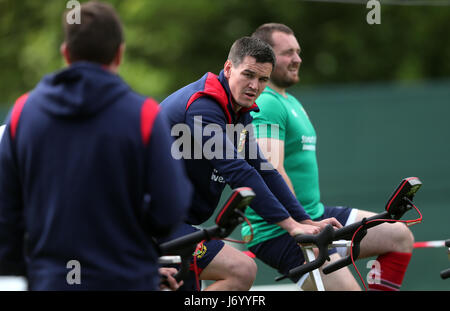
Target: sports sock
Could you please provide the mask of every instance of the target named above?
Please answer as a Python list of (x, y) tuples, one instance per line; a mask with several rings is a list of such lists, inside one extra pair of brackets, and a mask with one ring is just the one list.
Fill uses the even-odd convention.
[[(406, 271), (411, 258), (412, 253), (390, 252), (385, 254), (378, 256), (377, 260), (379, 264), (378, 267), (382, 270), (378, 272), (379, 277), (371, 284), (369, 284), (369, 290), (394, 291), (399, 291)], [(374, 273), (371, 275), (375, 275)]]

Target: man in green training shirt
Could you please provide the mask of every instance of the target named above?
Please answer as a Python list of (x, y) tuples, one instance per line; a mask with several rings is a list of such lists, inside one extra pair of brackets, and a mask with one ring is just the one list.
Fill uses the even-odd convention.
[[(326, 218), (334, 217), (344, 226), (375, 214), (370, 212), (341, 206), (324, 206), (320, 199), (319, 177), (316, 153), (316, 132), (308, 116), (301, 103), (285, 90), (299, 81), (298, 72), (302, 61), (300, 57), (300, 46), (293, 31), (287, 25), (272, 23), (260, 26), (252, 35), (271, 44), (276, 56), (276, 65), (271, 75), (269, 84), (256, 102), (261, 111), (252, 114), (256, 137), (259, 145), (271, 164), (277, 169), (311, 218), (316, 221)], [(370, 229), (361, 244), (360, 258), (379, 255), (377, 259), (381, 267), (379, 284), (370, 284), (369, 288), (377, 290), (399, 290), (410, 259), (414, 241), (412, 233), (403, 223), (383, 224)], [(254, 236), (248, 245), (250, 250), (260, 259), (283, 274), (303, 263), (304, 259), (301, 249), (290, 235), (278, 226), (268, 224), (251, 209), (247, 208), (246, 214), (252, 226)], [(360, 290), (359, 286), (347, 267), (327, 275), (322, 274), (323, 282), (326, 290)], [(346, 255), (347, 249), (330, 250), (331, 263)], [(251, 228), (246, 224), (242, 228), (242, 235), (246, 238), (250, 237)], [(294, 279), (292, 281), (301, 283), (303, 280)]]

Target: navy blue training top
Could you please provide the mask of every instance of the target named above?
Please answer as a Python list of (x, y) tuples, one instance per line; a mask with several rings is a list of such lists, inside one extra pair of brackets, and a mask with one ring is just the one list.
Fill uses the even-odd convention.
[[(158, 290), (158, 253), (153, 237), (164, 237), (184, 219), (191, 199), (192, 187), (185, 174), (182, 161), (175, 160), (170, 153), (172, 139), (167, 122), (160, 113), (157, 103), (134, 92), (116, 75), (93, 63), (79, 62), (59, 72), (44, 77), (35, 89), (19, 98), (7, 119), (7, 125), (0, 147), (0, 274), (27, 275), (30, 290), (68, 290), (72, 289), (117, 290), (129, 289), (142, 290)], [(71, 259), (80, 262), (80, 284), (69, 284), (66, 279), (73, 266), (66, 266)]]

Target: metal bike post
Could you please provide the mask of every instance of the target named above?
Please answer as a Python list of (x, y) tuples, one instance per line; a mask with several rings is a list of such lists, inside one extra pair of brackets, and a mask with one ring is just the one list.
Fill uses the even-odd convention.
[[(313, 284), (314, 290), (319, 291), (325, 291), (324, 285), (321, 276), (319, 269), (315, 269), (309, 273), (309, 275), (311, 279)], [(307, 245), (301, 247), (303, 253), (306, 261), (308, 263), (314, 261), (316, 258), (314, 253), (312, 249), (313, 245)], [(329, 248), (333, 248), (342, 247), (349, 248), (351, 243), (350, 241), (342, 240), (338, 240), (329, 245)]]
[[(325, 291), (325, 290), (319, 269), (312, 270), (314, 271), (309, 272), (309, 274), (312, 280), (316, 291)], [(307, 245), (309, 246), (305, 246), (301, 247), (302, 250), (306, 261), (307, 263), (311, 262), (315, 260), (315, 255), (312, 249), (312, 245)]]

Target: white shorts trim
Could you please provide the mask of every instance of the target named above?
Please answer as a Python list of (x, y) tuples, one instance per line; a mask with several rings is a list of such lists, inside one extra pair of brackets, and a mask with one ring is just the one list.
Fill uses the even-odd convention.
[[(355, 222), (357, 217), (358, 209), (356, 209), (352, 208), (348, 218), (347, 219), (346, 223), (343, 225), (345, 226), (349, 225)], [(346, 247), (337, 247), (336, 249), (338, 254), (342, 257), (344, 257), (348, 255), (348, 248)]]

